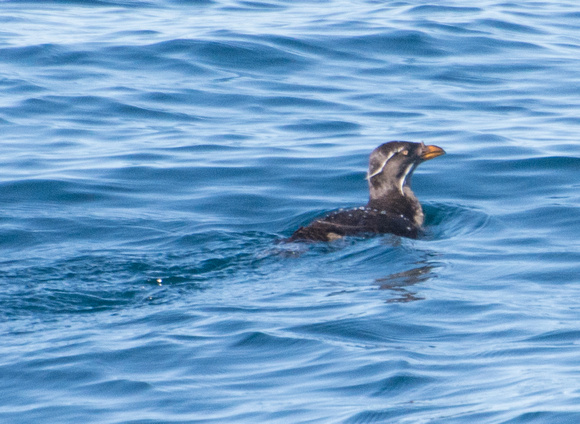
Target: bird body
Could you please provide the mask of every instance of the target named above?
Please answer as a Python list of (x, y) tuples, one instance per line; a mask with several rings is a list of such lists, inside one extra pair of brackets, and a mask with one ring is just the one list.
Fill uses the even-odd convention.
[(332, 241), (349, 235), (390, 234), (416, 239), (421, 233), (424, 216), (422, 208), (411, 188), (411, 177), (416, 167), (422, 162), (444, 154), (444, 150), (436, 146), (426, 146), (422, 143), (417, 143), (402, 141), (391, 141), (378, 147), (370, 154), (367, 178), (369, 186), (369, 200), (366, 206), (345, 210), (339, 210), (314, 221), (310, 224), (295, 231), (288, 241)]

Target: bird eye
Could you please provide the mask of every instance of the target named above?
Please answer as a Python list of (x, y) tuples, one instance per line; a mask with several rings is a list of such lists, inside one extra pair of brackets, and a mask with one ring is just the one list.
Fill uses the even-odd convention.
[(401, 153), (402, 154), (406, 156), (407, 156), (409, 152), (407, 151), (409, 150), (402, 150)]

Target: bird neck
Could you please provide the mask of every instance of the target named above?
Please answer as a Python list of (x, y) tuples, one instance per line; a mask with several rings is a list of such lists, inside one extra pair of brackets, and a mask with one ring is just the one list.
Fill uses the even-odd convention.
[(369, 201), (367, 207), (375, 209), (382, 210), (398, 215), (402, 215), (412, 221), (418, 226), (422, 226), (424, 220), (424, 216), (422, 208), (418, 200), (410, 187), (406, 185), (403, 189), (403, 194), (396, 188), (389, 190), (377, 192), (378, 191), (371, 190), (371, 196)]

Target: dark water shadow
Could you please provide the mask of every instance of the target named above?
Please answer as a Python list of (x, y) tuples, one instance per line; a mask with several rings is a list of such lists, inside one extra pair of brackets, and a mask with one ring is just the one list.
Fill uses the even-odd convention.
[(427, 281), (436, 276), (433, 271), (434, 266), (430, 265), (424, 265), (404, 271), (396, 273), (383, 277), (375, 279), (374, 283), (378, 285), (380, 290), (390, 290), (394, 296), (385, 301), (388, 303), (403, 303), (420, 300), (424, 300), (426, 298), (417, 295), (417, 292), (410, 289), (415, 285)]

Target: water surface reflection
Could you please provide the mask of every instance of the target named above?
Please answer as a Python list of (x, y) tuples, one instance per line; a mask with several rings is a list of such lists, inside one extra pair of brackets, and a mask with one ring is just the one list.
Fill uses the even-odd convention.
[(375, 283), (379, 285), (379, 289), (392, 291), (395, 297), (388, 299), (386, 303), (394, 303), (415, 301), (424, 299), (424, 297), (418, 296), (416, 292), (409, 289), (413, 286), (419, 283), (426, 281), (435, 275), (432, 271), (434, 267), (429, 265), (425, 265), (401, 272), (395, 273), (375, 280)]

